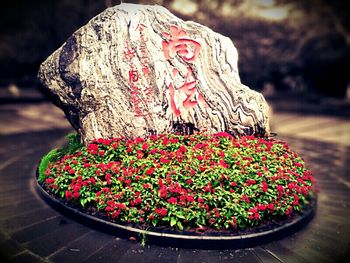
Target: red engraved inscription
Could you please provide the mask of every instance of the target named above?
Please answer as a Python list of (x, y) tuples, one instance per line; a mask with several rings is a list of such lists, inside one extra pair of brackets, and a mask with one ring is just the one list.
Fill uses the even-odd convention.
[[(170, 33), (164, 32), (163, 35), (166, 39), (162, 41), (163, 52), (166, 59), (168, 60), (177, 54), (181, 57), (184, 61), (193, 63), (198, 57), (201, 46), (199, 42), (189, 37), (187, 32), (175, 25), (170, 25)], [(208, 107), (201, 93), (196, 88), (198, 81), (193, 74), (191, 66), (187, 67), (187, 71), (184, 83), (181, 87), (175, 88), (172, 82), (169, 85), (170, 107), (175, 117), (179, 117), (181, 114), (180, 108), (177, 107), (175, 100), (181, 98), (180, 105), (185, 109), (190, 109), (194, 107), (199, 103), (203, 106)], [(178, 68), (173, 68), (172, 75), (174, 79), (179, 73)]]
[[(175, 98), (175, 96), (176, 92), (183, 93), (186, 95), (186, 99), (183, 100), (182, 103), (183, 108), (188, 109), (190, 109), (194, 107), (199, 103), (203, 105), (203, 106), (207, 106), (203, 97), (198, 91), (196, 87), (198, 80), (195, 79), (193, 75), (191, 67), (188, 67), (186, 76), (184, 84), (179, 88), (176, 91), (172, 83), (169, 84), (170, 106), (175, 116), (178, 117), (182, 114), (181, 113), (180, 109), (176, 107)], [(177, 76), (179, 72), (175, 67), (173, 70), (173, 77)], [(197, 99), (195, 98), (196, 96), (197, 94)]]
[(186, 31), (182, 29), (175, 25), (170, 25), (170, 33), (163, 33), (163, 35), (166, 39), (166, 41), (162, 41), (163, 52), (167, 61), (176, 54), (183, 58), (187, 62), (194, 62), (197, 58), (199, 54), (200, 48), (201, 47), (200, 43), (188, 37), (188, 35)]
[(138, 71), (134, 70), (129, 70), (129, 80), (130, 84), (132, 82), (137, 82), (139, 78), (139, 76)]

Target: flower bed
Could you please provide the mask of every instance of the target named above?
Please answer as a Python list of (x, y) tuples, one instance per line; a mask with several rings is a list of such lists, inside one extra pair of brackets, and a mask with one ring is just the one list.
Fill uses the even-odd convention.
[(188, 136), (180, 135), (167, 135), (151, 136), (147, 139), (137, 138), (132, 140), (124, 139), (97, 139), (86, 146), (80, 145), (73, 137), (69, 146), (59, 150), (53, 150), (43, 158), (39, 168), (38, 182), (51, 194), (64, 199), (70, 204), (91, 210), (107, 217), (110, 221), (131, 223), (146, 226), (163, 227), (176, 230), (191, 230), (198, 229), (203, 231), (222, 230), (238, 231), (260, 226), (273, 221), (282, 220), (303, 210), (315, 196), (314, 180), (310, 171), (305, 168), (304, 161), (283, 142), (270, 138), (261, 138), (250, 136), (234, 138), (227, 133), (219, 133), (214, 135), (198, 134)]

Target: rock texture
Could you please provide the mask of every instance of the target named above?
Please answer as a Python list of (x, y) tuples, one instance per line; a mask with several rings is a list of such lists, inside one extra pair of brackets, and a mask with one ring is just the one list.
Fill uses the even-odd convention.
[(38, 76), (44, 85), (54, 97), (57, 105), (62, 108), (74, 128), (78, 130), (85, 142), (100, 137), (124, 137), (146, 136), (151, 133), (207, 131), (212, 132), (226, 131), (237, 134), (269, 133), (268, 105), (262, 95), (243, 85), (240, 81), (237, 65), (237, 51), (230, 39), (214, 32), (205, 26), (190, 21), (186, 22), (176, 17), (163, 7), (128, 4), (123, 4), (107, 9), (78, 30), (41, 65)]

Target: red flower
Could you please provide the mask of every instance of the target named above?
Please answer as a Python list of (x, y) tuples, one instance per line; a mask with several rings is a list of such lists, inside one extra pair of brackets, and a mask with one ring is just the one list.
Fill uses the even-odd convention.
[(168, 203), (177, 204), (177, 198), (173, 197), (169, 198), (167, 201)]
[(97, 154), (98, 150), (99, 149), (97, 144), (94, 144), (92, 143), (88, 145), (87, 148), (88, 152), (90, 152), (92, 154)]
[(294, 198), (293, 205), (295, 206), (299, 205), (299, 198), (297, 194), (294, 194)]
[(257, 184), (256, 183), (256, 181), (252, 179), (248, 179), (247, 182), (248, 186), (253, 185)]
[(79, 198), (80, 194), (79, 192), (74, 192), (73, 195), (74, 198)]
[(161, 163), (168, 163), (171, 161), (169, 159), (161, 157), (160, 160)]
[(149, 148), (149, 144), (145, 142), (142, 146), (142, 150), (145, 151)]
[(139, 197), (137, 197), (134, 202), (136, 205), (141, 203), (142, 201), (143, 200)]
[(102, 188), (102, 191), (105, 193), (109, 193), (110, 192), (110, 188), (104, 187), (106, 188)]
[(260, 214), (258, 213), (254, 213), (254, 217), (257, 221), (260, 217)]
[(67, 190), (65, 193), (65, 196), (68, 201), (72, 199), (73, 197), (73, 195), (71, 191)]
[(211, 192), (212, 187), (211, 183), (208, 183), (206, 187), (204, 187), (204, 191), (207, 192)]
[(187, 182), (187, 184), (192, 184), (193, 182), (193, 180), (192, 179), (188, 179)]
[(184, 153), (188, 150), (187, 149), (185, 145), (181, 145), (178, 151), (182, 153)]
[(291, 206), (289, 207), (288, 208), (285, 212), (285, 216), (286, 214), (287, 216), (291, 214), (293, 210), (293, 207)]
[(123, 181), (126, 186), (130, 185), (131, 183), (131, 179), (126, 179)]
[(144, 157), (144, 153), (142, 151), (138, 150), (137, 151), (136, 155), (137, 153), (137, 159), (140, 159)]
[(156, 208), (155, 211), (159, 216), (163, 217), (167, 215), (167, 209), (165, 208)]
[(231, 185), (233, 187), (237, 186), (236, 182), (231, 182), (230, 186)]
[(190, 195), (188, 196), (187, 197), (187, 201), (190, 202), (194, 202), (194, 197)]
[(150, 150), (150, 154), (154, 155), (155, 154), (156, 154), (158, 150), (156, 148), (152, 148), (154, 149)]
[(298, 167), (302, 167), (304, 165), (302, 164), (297, 162), (293, 162), (294, 165)]
[(276, 187), (277, 191), (281, 193), (282, 191), (283, 193), (283, 189), (284, 189), (282, 185), (277, 185)]
[(89, 179), (88, 179), (91, 184), (95, 185), (96, 183), (95, 179), (92, 177)]
[(153, 174), (155, 169), (152, 167), (148, 169), (147, 169), (145, 173), (148, 175), (152, 175)]
[(149, 187), (149, 185), (150, 184), (147, 183), (143, 184), (143, 188), (146, 189), (150, 188)]
[(202, 172), (206, 170), (206, 166), (204, 165), (205, 166), (200, 166), (199, 168), (200, 172)]
[(112, 218), (117, 218), (121, 212), (122, 211), (118, 210), (112, 213)]
[(246, 203), (250, 203), (250, 200), (248, 196), (246, 195), (242, 195), (241, 200), (245, 201)]
[(125, 210), (127, 208), (125, 204), (123, 203), (119, 203), (121, 204), (116, 204), (116, 208), (117, 207), (122, 210)]
[(170, 141), (166, 138), (164, 138), (162, 142), (163, 146), (167, 146)]
[(74, 173), (75, 175), (75, 170), (74, 169), (70, 169), (68, 172), (68, 173), (73, 175)]
[(269, 191), (268, 190), (268, 183), (267, 185), (266, 181), (263, 181), (260, 186), (261, 189), (265, 192)]
[(204, 158), (204, 157), (199, 155), (195, 157), (200, 161), (205, 159)]
[(111, 183), (111, 174), (109, 173), (108, 172), (105, 176), (105, 178), (107, 182), (108, 185), (112, 184)]
[(53, 178), (48, 178), (44, 181), (48, 184), (50, 184), (55, 182), (55, 179)]
[(50, 169), (46, 169), (45, 174), (47, 176), (49, 176), (51, 172)]
[(267, 207), (267, 206), (263, 204), (260, 204), (256, 207), (258, 207), (258, 210), (263, 211), (265, 211)]
[(164, 184), (160, 189), (159, 192), (159, 196), (162, 198), (166, 198), (168, 194), (167, 193), (167, 188)]
[(199, 204), (200, 203), (204, 203), (204, 199), (200, 197), (198, 199)]
[(232, 135), (228, 134), (230, 133), (224, 132), (220, 132), (213, 135), (216, 137), (228, 138), (232, 139), (233, 138)]
[(136, 144), (144, 142), (144, 139), (139, 137), (137, 137), (136, 139), (135, 137), (135, 142)]

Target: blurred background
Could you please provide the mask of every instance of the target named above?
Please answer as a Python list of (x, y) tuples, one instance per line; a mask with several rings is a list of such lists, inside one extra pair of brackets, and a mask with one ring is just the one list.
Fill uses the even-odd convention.
[[(335, 113), (345, 116), (349, 116), (350, 90), (350, 1), (304, 0), (162, 0), (146, 1), (140, 0), (123, 2), (163, 5), (176, 15), (185, 20), (193, 20), (205, 25), (222, 34), (231, 38), (239, 52), (239, 68), (242, 82), (253, 89), (261, 91), (278, 110), (294, 110), (307, 112), (311, 109), (329, 114)], [(120, 4), (121, 0), (31, 0), (10, 0), (1, 2), (0, 29), (0, 102), (7, 103), (25, 98), (39, 101), (45, 99), (36, 91), (39, 84), (36, 78), (39, 65), (76, 30), (106, 8), (115, 5)], [(307, 106), (306, 104), (316, 105), (325, 104), (322, 109)]]
[[(72, 130), (62, 111), (56, 107), (39, 92), (40, 85), (36, 77), (39, 66), (51, 53), (61, 46), (72, 33), (106, 8), (120, 3), (120, 0), (2, 0), (0, 7), (0, 251), (12, 257), (12, 262), (65, 262), (76, 258), (79, 263), (88, 249), (91, 256), (106, 262), (121, 258), (121, 262), (136, 262), (127, 258), (136, 254), (146, 260), (152, 256), (159, 261), (169, 262), (169, 258), (176, 257), (176, 262), (192, 258), (208, 259), (210, 263), (231, 255), (243, 262), (348, 262), (350, 247), (350, 83), (350, 1), (338, 0), (186, 0), (124, 1), (135, 3), (163, 5), (176, 15), (186, 20), (193, 20), (231, 38), (238, 50), (240, 75), (243, 83), (263, 93), (273, 109), (272, 120), (272, 131), (290, 144), (293, 149), (301, 155), (314, 173), (320, 188), (316, 216), (307, 227), (287, 238), (255, 248), (237, 252), (207, 252), (162, 250), (154, 246), (140, 255), (135, 244), (83, 228), (80, 224), (69, 219), (60, 220), (61, 216), (43, 203), (34, 192), (34, 172), (41, 157), (54, 147), (60, 147), (65, 143), (64, 135)], [(110, 260), (102, 260), (110, 255)]]

